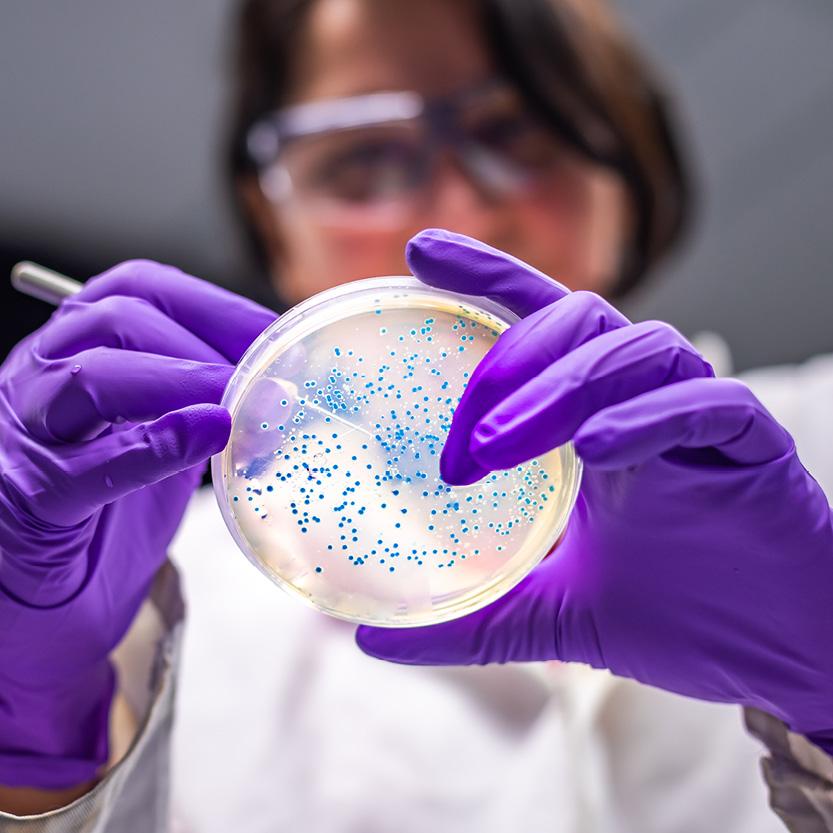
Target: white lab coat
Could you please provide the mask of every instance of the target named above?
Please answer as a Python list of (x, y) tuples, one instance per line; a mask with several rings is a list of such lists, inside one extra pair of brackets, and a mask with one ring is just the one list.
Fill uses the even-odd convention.
[[(317, 613), (273, 587), (237, 550), (224, 526), (212, 494), (205, 490), (195, 497), (174, 544), (173, 557), (183, 574), (188, 613), (173, 743), (173, 807), (180, 829), (202, 833), (302, 830), (308, 833), (548, 831), (552, 833), (774, 833), (785, 828), (769, 808), (759, 769), (760, 746), (744, 732), (739, 708), (690, 701), (580, 666), (542, 664), (440, 669), (401, 667), (367, 658), (353, 645), (353, 627)], [(827, 434), (833, 409), (833, 358), (821, 358), (801, 368), (772, 369), (746, 377), (761, 398), (796, 437), (802, 460), (833, 495), (833, 446)]]

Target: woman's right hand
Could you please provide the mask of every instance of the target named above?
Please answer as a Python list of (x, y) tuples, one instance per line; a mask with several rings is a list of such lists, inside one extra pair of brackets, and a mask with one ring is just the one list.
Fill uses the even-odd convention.
[(62, 304), (46, 325), (19, 344), (0, 368), (0, 784), (55, 789), (90, 781), (107, 758), (107, 721), (114, 679), (107, 656), (120, 641), (146, 595), (209, 456), (224, 448), (230, 431), (230, 414), (218, 404), (233, 367), (251, 342), (276, 317), (270, 310), (169, 267), (146, 261), (127, 262), (88, 282), (80, 294)]

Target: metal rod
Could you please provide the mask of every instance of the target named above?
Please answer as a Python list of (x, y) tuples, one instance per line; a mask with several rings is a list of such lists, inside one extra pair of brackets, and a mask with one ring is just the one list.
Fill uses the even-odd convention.
[(23, 293), (56, 306), (64, 299), (78, 293), (82, 289), (83, 284), (48, 268), (29, 261), (23, 261), (16, 264), (11, 271), (11, 282), (14, 288)]

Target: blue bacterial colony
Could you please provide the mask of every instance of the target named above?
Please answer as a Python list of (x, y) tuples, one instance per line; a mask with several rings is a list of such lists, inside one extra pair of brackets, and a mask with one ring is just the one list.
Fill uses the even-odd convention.
[(404, 306), (401, 298), (333, 320), (282, 344), (240, 397), (223, 472), (233, 519), (256, 564), (280, 584), (332, 614), (355, 621), (397, 625), (438, 621), (483, 605), (513, 584), (550, 549), (561, 512), (562, 450), (510, 470), (495, 472), (469, 487), (451, 487), (439, 477), (439, 458), (456, 406), (474, 368), (506, 326), (487, 315), (453, 303), (431, 308)]

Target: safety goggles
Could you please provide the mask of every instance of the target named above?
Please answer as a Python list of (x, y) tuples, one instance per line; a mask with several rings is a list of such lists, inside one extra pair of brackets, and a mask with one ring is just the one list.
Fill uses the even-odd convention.
[(471, 182), (484, 191), (498, 196), (515, 192), (552, 173), (562, 156), (562, 147), (552, 130), (539, 123), (512, 87), (500, 81), (491, 81), (449, 97), (429, 99), (410, 91), (380, 92), (343, 98), (308, 102), (280, 110), (254, 124), (247, 137), (248, 152), (259, 171), (263, 191), (275, 204), (297, 199), (337, 221), (389, 225), (403, 222), (403, 212), (413, 211), (427, 197), (439, 160), (450, 153)]

